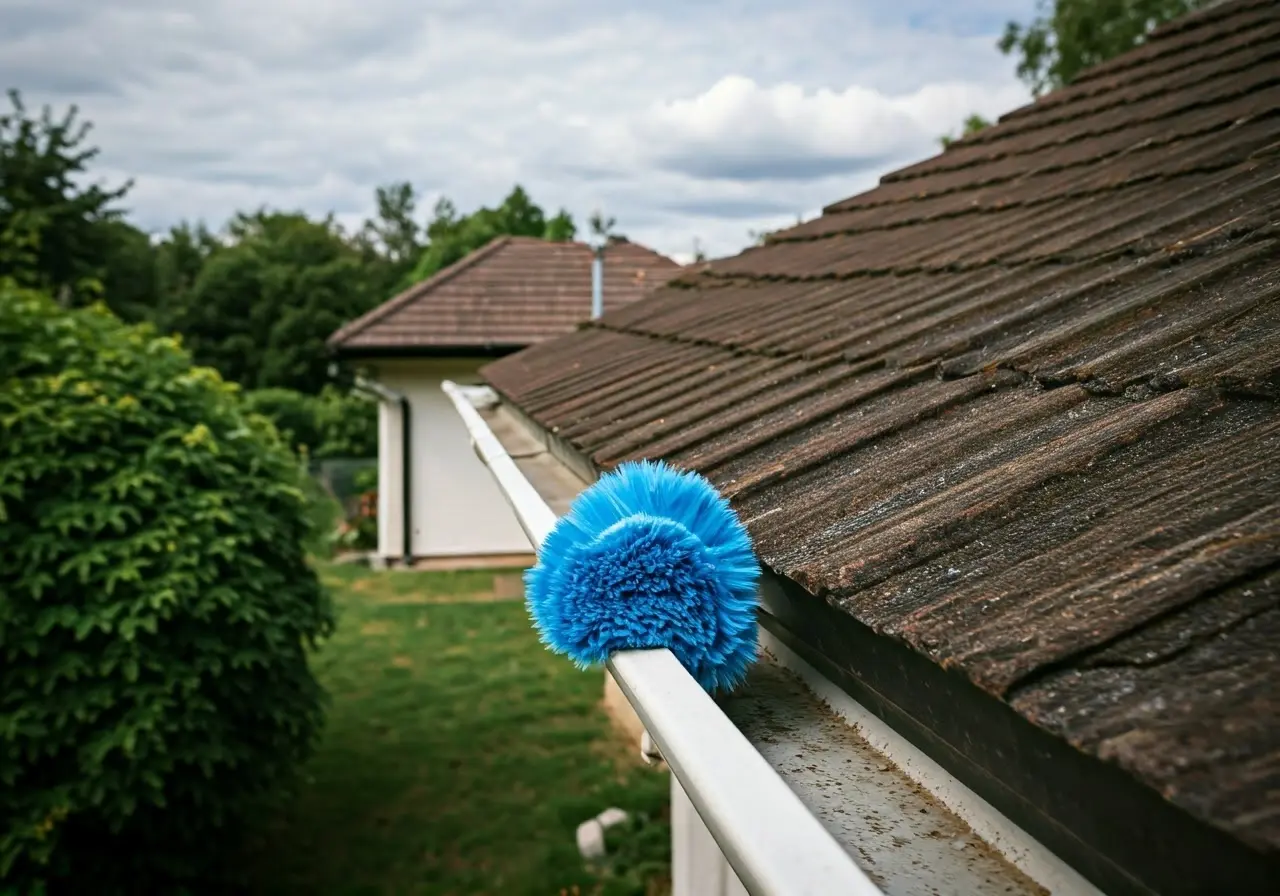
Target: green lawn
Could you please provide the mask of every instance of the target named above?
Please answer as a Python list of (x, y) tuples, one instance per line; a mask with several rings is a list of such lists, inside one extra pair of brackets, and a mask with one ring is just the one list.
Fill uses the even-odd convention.
[(338, 631), (317, 655), (314, 668), (333, 698), (323, 745), (307, 768), (305, 786), (282, 817), (263, 824), (249, 867), (260, 893), (371, 894), (640, 894), (656, 890), (651, 861), (666, 862), (664, 840), (650, 823), (615, 872), (596, 877), (583, 870), (573, 837), (577, 825), (612, 804), (659, 821), (667, 808), (667, 776), (642, 765), (611, 727), (601, 707), (602, 673), (580, 671), (540, 646), (519, 600), (495, 600), (494, 573), (373, 572), (361, 567), (322, 567), (340, 610)]

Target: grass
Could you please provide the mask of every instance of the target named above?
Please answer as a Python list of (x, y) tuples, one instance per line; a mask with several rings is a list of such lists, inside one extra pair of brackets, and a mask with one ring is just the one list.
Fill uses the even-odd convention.
[(512, 894), (620, 896), (655, 892), (666, 859), (664, 834), (619, 846), (619, 863), (611, 871), (595, 874), (584, 869), (574, 838), (576, 825), (614, 804), (662, 826), (668, 796), (666, 775), (645, 767), (611, 726), (601, 706), (602, 673), (582, 672), (538, 644), (520, 600), (497, 600), (494, 572), (375, 572), (355, 566), (324, 566), (321, 573), (333, 591), (340, 613), (338, 631), (315, 659), (316, 672), (333, 697), (325, 737), (299, 792), (282, 816), (268, 821), (256, 839), (250, 868), (257, 892), (276, 894)]

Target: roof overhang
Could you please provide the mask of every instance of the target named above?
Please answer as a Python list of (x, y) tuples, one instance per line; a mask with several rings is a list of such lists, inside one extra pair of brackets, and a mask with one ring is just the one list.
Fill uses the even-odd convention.
[[(789, 856), (787, 870), (770, 866), (781, 855), (766, 844), (786, 831), (790, 839), (833, 837), (844, 850), (842, 878), (854, 882), (865, 869), (881, 889), (838, 891), (901, 893), (958, 891), (975, 894), (1022, 893), (1097, 894), (1095, 886), (980, 795), (944, 770), (944, 766), (885, 724), (885, 700), (860, 704), (814, 664), (830, 661), (800, 654), (794, 633), (778, 621), (788, 617), (786, 584), (766, 571), (761, 613), (763, 657), (742, 690), (712, 705), (695, 681), (678, 664), (655, 662), (646, 651), (617, 654), (610, 668), (738, 876), (752, 893), (828, 893), (838, 880), (829, 866), (804, 865), (805, 848)], [(469, 428), (477, 454), (487, 464), (536, 545), (595, 473), (570, 458), (552, 435), (527, 425), (522, 414), (487, 387), (460, 387), (448, 382), (443, 386)], [(750, 806), (734, 805), (734, 794), (745, 789), (757, 797)], [(812, 862), (829, 862), (831, 856), (820, 849), (806, 853)], [(780, 889), (751, 885), (780, 878), (788, 882)]]
[(493, 359), (503, 357), (526, 348), (527, 344), (482, 343), (463, 345), (396, 345), (374, 346), (334, 344), (329, 345), (329, 352), (340, 360), (352, 361), (390, 359), (447, 358), (475, 357)]
[(1255, 893), (1268, 874), (1265, 863), (1224, 832), (1199, 822), (1115, 766), (1101, 762), (1038, 727), (958, 673), (942, 668), (900, 642), (876, 633), (850, 615), (781, 576), (766, 574), (761, 593), (763, 629), (834, 685), (907, 740), (1007, 820), (1110, 894), (1201, 892)]

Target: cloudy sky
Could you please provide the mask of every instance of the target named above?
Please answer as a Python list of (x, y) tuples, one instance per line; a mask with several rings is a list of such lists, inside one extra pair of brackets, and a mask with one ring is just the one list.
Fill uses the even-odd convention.
[(1036, 0), (476, 0), (0, 0), (0, 87), (18, 87), (29, 103), (78, 104), (102, 150), (97, 171), (108, 180), (135, 179), (128, 203), (134, 223), (156, 230), (186, 218), (220, 225), (232, 211), (266, 205), (336, 215), (354, 225), (370, 213), (375, 185), (407, 178), (421, 192), (423, 217), (439, 195), (449, 196), (463, 210), (497, 202), (518, 181), (549, 211), (564, 205), (581, 221), (596, 207), (617, 218), (619, 231), (668, 253), (687, 256), (696, 240), (714, 256), (738, 252), (752, 231), (777, 227), (873, 185), (881, 173), (936, 152), (936, 140), (974, 111), (993, 116), (1027, 101), (1010, 61), (993, 48), (1005, 20), (1029, 20)]

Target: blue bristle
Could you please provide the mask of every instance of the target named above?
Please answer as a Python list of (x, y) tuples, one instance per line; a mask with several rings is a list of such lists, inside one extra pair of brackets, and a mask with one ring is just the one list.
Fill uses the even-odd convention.
[(526, 573), (528, 610), (544, 643), (584, 667), (605, 662), (614, 651), (667, 647), (706, 690), (730, 689), (741, 681), (757, 655), (756, 586), (760, 572), (747, 532), (727, 502), (704, 477), (657, 462), (625, 463), (580, 494), (541, 545), (537, 565)]

